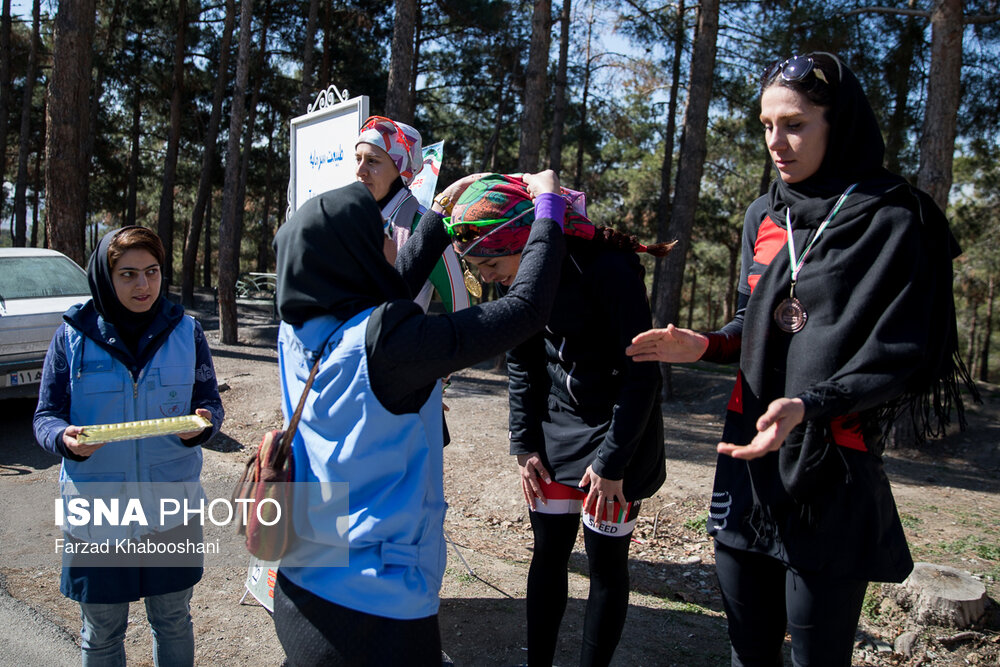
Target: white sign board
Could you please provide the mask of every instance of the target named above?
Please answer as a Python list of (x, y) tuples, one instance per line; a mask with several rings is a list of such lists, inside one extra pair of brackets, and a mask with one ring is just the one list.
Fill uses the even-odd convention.
[(289, 189), (289, 215), (297, 210), (307, 200), (326, 191), (347, 185), (355, 181), (354, 146), (362, 124), (368, 116), (369, 100), (367, 96), (360, 96), (290, 120), (290, 147), (291, 165)]
[(274, 609), (274, 591), (278, 567), (278, 561), (262, 561), (251, 555), (245, 585), (246, 590), (263, 606), (273, 613)]

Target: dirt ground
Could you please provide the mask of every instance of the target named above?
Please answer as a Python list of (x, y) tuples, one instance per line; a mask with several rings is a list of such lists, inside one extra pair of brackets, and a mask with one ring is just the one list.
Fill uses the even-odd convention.
[[(730, 664), (725, 621), (715, 580), (712, 545), (704, 530), (721, 421), (732, 380), (731, 370), (706, 365), (674, 370), (677, 398), (663, 405), (668, 465), (666, 485), (644, 505), (631, 549), (632, 592), (624, 638), (612, 663), (621, 666), (709, 666)], [(445, 492), (450, 505), (445, 527), (451, 542), (440, 615), (443, 648), (456, 665), (516, 665), (526, 660), (523, 617), (526, 576), (531, 554), (531, 533), (513, 459), (507, 453), (505, 376), (487, 364), (455, 374), (446, 397), (452, 442), (445, 450)], [(983, 385), (986, 404), (969, 409), (970, 429), (913, 451), (888, 453), (886, 465), (915, 560), (954, 566), (984, 581), (992, 601), (1000, 596), (1000, 388)], [(227, 414), (222, 433), (206, 448), (203, 481), (226, 485), (237, 478), (248, 455), (247, 445), (256, 446), (264, 430), (281, 424), (273, 327), (263, 311), (246, 316), (239, 346), (220, 345), (210, 316), (205, 318)], [(916, 626), (880, 586), (871, 586), (856, 643), (854, 665), (999, 665), (1000, 659), (1000, 613), (991, 600), (985, 621), (968, 633), (949, 628)], [(199, 665), (281, 665), (283, 655), (267, 611), (248, 597), (241, 604), (246, 561), (208, 568), (192, 599)], [(76, 636), (79, 624), (78, 606), (58, 593), (58, 570), (0, 568), (9, 593)], [(570, 599), (561, 630), (556, 665), (577, 664), (587, 586), (586, 563), (581, 536), (571, 558)], [(131, 665), (152, 665), (149, 630), (141, 603), (133, 604), (126, 644)], [(56, 460), (20, 450), (3, 454), (0, 464), (17, 457), (18, 483), (58, 479)], [(894, 641), (907, 630), (918, 635), (910, 655), (893, 652)], [(11, 466), (0, 466), (0, 490)], [(30, 422), (30, 404), (17, 409)]]

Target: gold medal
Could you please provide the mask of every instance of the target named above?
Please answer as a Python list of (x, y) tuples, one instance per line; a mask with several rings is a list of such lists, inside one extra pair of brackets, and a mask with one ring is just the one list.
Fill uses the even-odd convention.
[(471, 295), (477, 298), (482, 298), (482, 286), (466, 265), (463, 276), (465, 287)]

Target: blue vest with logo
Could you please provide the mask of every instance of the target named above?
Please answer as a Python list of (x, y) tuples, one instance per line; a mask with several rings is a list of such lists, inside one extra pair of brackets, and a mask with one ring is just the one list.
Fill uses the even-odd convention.
[[(134, 381), (128, 368), (98, 344), (70, 326), (66, 326), (66, 353), (69, 366), (71, 396), (70, 423), (79, 426), (117, 423), (191, 414), (190, 402), (195, 378), (195, 322), (190, 316), (184, 316)], [(150, 488), (133, 486), (135, 482), (187, 483), (170, 487), (181, 502), (186, 498), (194, 505), (204, 496), (198, 483), (202, 465), (201, 447), (186, 447), (176, 434), (134, 440), (107, 443), (82, 462), (63, 458), (60, 474), (60, 487), (72, 494), (78, 488), (86, 495), (88, 485), (103, 492), (120, 484), (123, 506), (126, 499), (140, 493), (147, 502)], [(134, 537), (152, 530), (132, 524), (126, 532), (95, 529), (92, 525), (66, 527), (73, 536), (82, 539)], [(160, 532), (182, 522), (179, 518), (171, 524), (152, 528)], [(155, 513), (146, 512), (151, 525), (159, 518)]]
[(436, 614), (446, 558), (443, 524), (446, 507), (443, 490), (443, 428), (441, 394), (439, 385), (417, 413), (394, 414), (385, 408), (373, 393), (369, 380), (365, 339), (371, 308), (344, 323), (331, 316), (318, 317), (298, 327), (282, 322), (279, 333), (279, 351), (284, 413), (287, 420), (296, 406), (315, 357), (313, 352), (335, 331), (322, 351), (322, 360), (293, 443), (296, 482), (346, 482), (349, 486), (347, 517), (337, 516), (322, 501), (311, 502), (306, 511), (295, 513), (296, 542), (286, 561), (328, 563), (330, 550), (346, 543), (349, 563), (343, 567), (281, 567), (282, 573), (296, 584), (329, 601), (362, 612), (398, 619), (418, 619)]

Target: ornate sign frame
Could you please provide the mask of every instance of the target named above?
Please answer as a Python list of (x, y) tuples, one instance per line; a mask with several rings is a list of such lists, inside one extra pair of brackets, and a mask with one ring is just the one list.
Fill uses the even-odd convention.
[(354, 142), (362, 124), (369, 114), (369, 99), (366, 95), (349, 98), (347, 90), (339, 90), (334, 84), (319, 93), (304, 115), (290, 119), (290, 175), (287, 193), (288, 203), (286, 220), (308, 199), (327, 190), (346, 185), (354, 181)]

